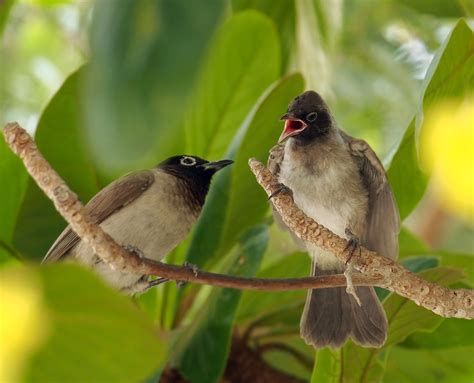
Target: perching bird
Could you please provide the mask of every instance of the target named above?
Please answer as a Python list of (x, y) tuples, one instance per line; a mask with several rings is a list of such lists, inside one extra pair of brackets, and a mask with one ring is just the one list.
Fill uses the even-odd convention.
[[(399, 213), (383, 167), (375, 153), (365, 141), (353, 138), (338, 128), (325, 102), (315, 91), (307, 91), (294, 99), (282, 117), (285, 123), (278, 145), (271, 149), (268, 165), (271, 172), (278, 177), (280, 183), (291, 189), (295, 203), (306, 214), (339, 236), (348, 239), (353, 251), (356, 243), (394, 260), (398, 254)], [(333, 288), (309, 290), (300, 325), (301, 335), (305, 342), (318, 348), (328, 346), (340, 348), (350, 336), (357, 344), (368, 347), (379, 347), (384, 344), (387, 334), (387, 320), (383, 309), (372, 287), (355, 287), (357, 294), (361, 301), (360, 307), (353, 296), (347, 294), (344, 288)], [(332, 254), (310, 243), (305, 243), (293, 236), (308, 251), (312, 259), (312, 276), (342, 273), (346, 265)], [(281, 219), (275, 211), (276, 221), (282, 223)]]
[[(86, 210), (97, 223), (120, 244), (135, 249), (150, 259), (159, 260), (165, 256), (184, 239), (198, 218), (206, 198), (212, 177), (215, 173), (233, 162), (229, 160), (210, 162), (194, 156), (182, 155), (169, 158), (152, 169), (132, 172), (111, 183), (92, 198), (86, 206)], [(149, 282), (148, 277), (116, 271), (100, 260), (89, 246), (80, 240), (76, 233), (68, 226), (60, 235), (45, 256), (43, 263), (53, 262), (63, 258), (73, 258), (93, 269), (111, 285), (127, 293), (140, 292), (153, 285), (153, 281)]]

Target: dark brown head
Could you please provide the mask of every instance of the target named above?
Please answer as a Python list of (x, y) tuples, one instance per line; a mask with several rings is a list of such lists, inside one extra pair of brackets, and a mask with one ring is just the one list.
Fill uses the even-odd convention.
[(279, 143), (292, 136), (299, 144), (307, 144), (318, 138), (325, 136), (330, 131), (332, 124), (331, 116), (328, 107), (319, 94), (313, 91), (306, 91), (294, 99), (290, 104), (287, 112), (281, 118), (285, 123), (284, 129), (279, 139)]
[(186, 193), (194, 200), (193, 202), (202, 205), (208, 192), (212, 177), (216, 172), (233, 163), (231, 160), (223, 160), (212, 162), (208, 161), (196, 156), (186, 155), (181, 155), (177, 156), (171, 157), (161, 163), (156, 167), (178, 178), (183, 186)]

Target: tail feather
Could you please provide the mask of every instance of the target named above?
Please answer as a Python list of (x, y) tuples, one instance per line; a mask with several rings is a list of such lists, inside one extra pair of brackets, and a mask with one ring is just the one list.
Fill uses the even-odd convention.
[[(381, 347), (385, 341), (387, 334), (387, 320), (383, 309), (372, 287), (357, 287), (356, 291), (361, 301), (360, 307), (354, 298), (346, 293), (345, 288), (334, 288), (309, 290), (300, 325), (301, 335), (305, 342), (317, 348), (329, 347), (341, 347), (350, 336), (357, 344), (368, 347)], [(313, 275), (320, 275), (334, 274), (338, 271), (320, 270), (313, 266)]]

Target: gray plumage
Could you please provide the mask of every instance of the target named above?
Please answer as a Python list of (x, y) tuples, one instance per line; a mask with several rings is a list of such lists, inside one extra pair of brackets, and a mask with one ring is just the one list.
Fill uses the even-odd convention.
[[(221, 168), (231, 163), (231, 161), (223, 161), (212, 163), (192, 156), (179, 156), (169, 159), (155, 168), (131, 173), (111, 183), (90, 200), (86, 208), (92, 219), (97, 223), (121, 245), (132, 246), (151, 259), (160, 260), (185, 239), (199, 215), (202, 208), (212, 175)], [(148, 278), (140, 275), (125, 273), (113, 269), (99, 259), (88, 245), (81, 241), (75, 232), (68, 226), (60, 235), (46, 255), (43, 262), (48, 263), (57, 261), (63, 258), (73, 259), (93, 269), (111, 285), (128, 293), (140, 292), (147, 286)], [(193, 165), (182, 165), (183, 158)]]
[[(398, 210), (383, 167), (376, 155), (365, 141), (354, 139), (336, 127), (334, 120), (322, 98), (314, 92), (305, 92), (291, 103), (284, 118), (291, 121), (286, 123), (283, 137), (285, 141), (271, 150), (268, 163), (269, 168), (278, 179), (292, 190), (295, 203), (308, 215), (341, 237), (349, 239), (345, 229), (350, 230), (360, 241), (362, 245), (394, 260), (398, 254), (398, 236), (400, 224)], [(387, 321), (382, 307), (372, 287), (357, 287), (357, 293), (362, 302), (362, 307), (341, 288), (309, 290), (300, 326), (303, 340), (316, 347), (339, 347), (350, 337), (357, 343), (364, 346), (380, 347), (386, 339)], [(345, 265), (332, 254), (314, 245), (296, 238), (297, 244), (304, 246), (313, 259), (312, 275), (322, 275), (343, 272)], [(305, 121), (305, 116), (313, 112), (317, 113), (316, 121)], [(281, 224), (281, 218), (274, 212), (276, 221)]]

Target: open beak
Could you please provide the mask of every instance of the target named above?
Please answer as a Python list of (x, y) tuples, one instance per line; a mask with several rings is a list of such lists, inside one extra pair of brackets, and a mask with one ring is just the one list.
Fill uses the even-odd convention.
[(307, 126), (305, 122), (299, 119), (293, 117), (286, 112), (280, 119), (285, 121), (285, 123), (283, 131), (279, 138), (278, 143), (280, 143), (290, 137), (300, 134)]
[(221, 161), (209, 162), (199, 166), (203, 167), (206, 170), (211, 170), (215, 172), (216, 172), (229, 165), (233, 163), (235, 161), (229, 160), (219, 160)]

